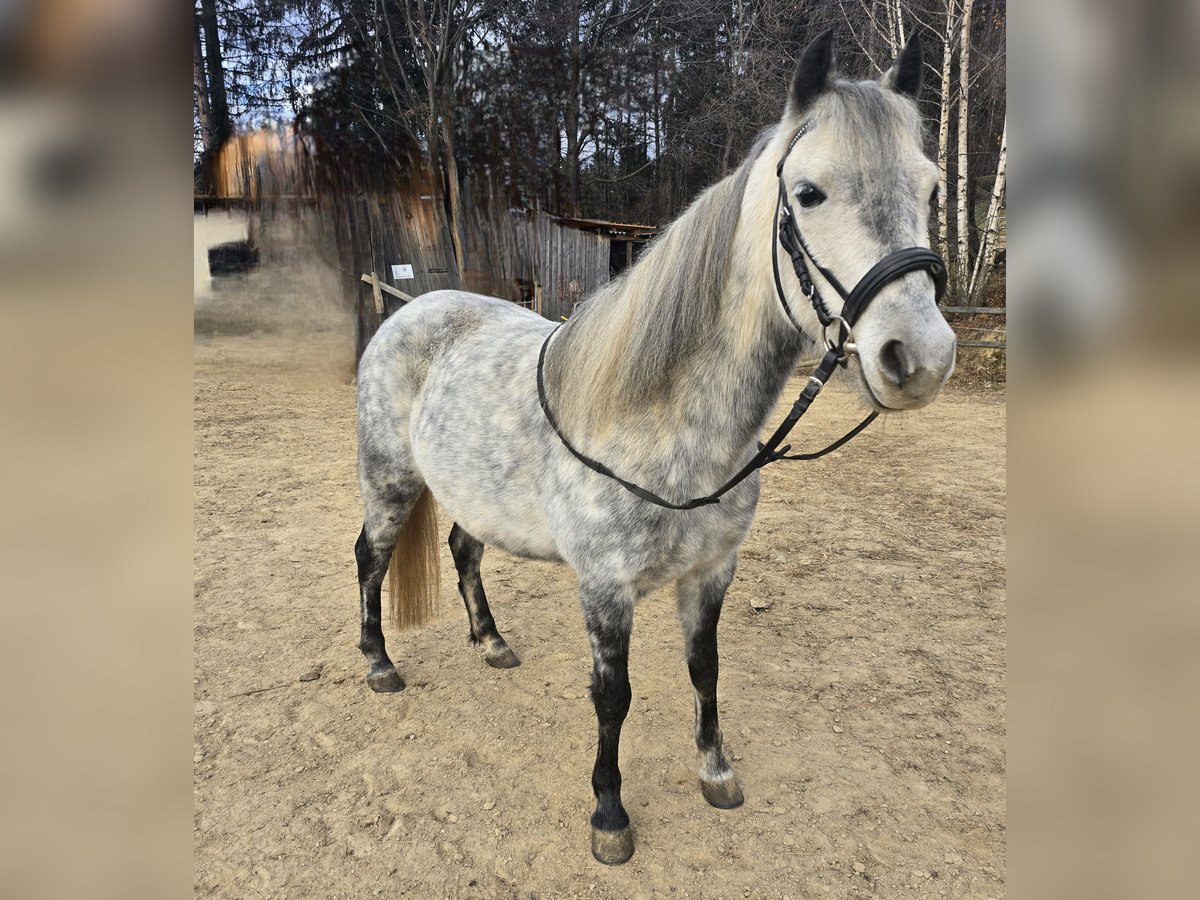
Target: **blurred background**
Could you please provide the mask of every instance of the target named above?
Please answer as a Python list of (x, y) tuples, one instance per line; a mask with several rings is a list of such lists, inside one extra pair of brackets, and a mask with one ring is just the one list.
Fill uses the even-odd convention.
[(5, 620), (0, 630), (0, 796), (0, 894), (9, 897), (156, 897), (185, 894), (190, 878), (189, 779), (190, 729), (190, 324), (188, 227), (178, 210), (190, 187), (190, 151), (183, 65), (187, 12), (154, 0), (8, 0), (0, 5), (0, 464), (0, 542)]
[[(7, 620), (0, 632), (3, 753), (0, 889), (6, 896), (161, 896), (183, 892), (190, 856), (190, 344), (194, 327), (186, 271), (195, 255), (195, 216), (228, 215), (231, 173), (262, 192), (254, 135), (271, 134), (294, 149), (299, 184), (319, 184), (318, 196), (394, 185), (399, 170), (423, 173), (412, 186), (434, 209), (445, 265), (466, 284), (472, 253), (488, 258), (469, 211), (491, 222), (517, 208), (593, 236), (608, 227), (609, 268), (743, 154), (754, 134), (775, 115), (795, 52), (819, 29), (835, 28), (845, 72), (879, 72), (912, 29), (924, 35), (928, 68), (923, 107), (931, 155), (943, 165), (932, 237), (954, 270), (954, 305), (1006, 311), (960, 322), (962, 340), (1004, 341), (1005, 349), (977, 348), (990, 384), (1006, 378), (1011, 329), (1016, 407), (1012, 418), (1013, 891), (1020, 896), (1178, 896), (1195, 830), (1197, 782), (1188, 769), (1194, 742), (1200, 615), (1196, 612), (1200, 504), (1193, 471), (1197, 368), (1197, 212), (1200, 189), (1200, 11), (1195, 3), (1085, 3), (1080, 0), (377, 4), (353, 0), (202, 0), (187, 8), (146, 0), (10, 0), (0, 8), (0, 448)], [(1007, 255), (1007, 93), (1012, 90), (1017, 150), (1018, 254)], [(317, 234), (347, 279), (372, 257), (360, 239), (320, 224)], [(514, 300), (538, 301), (521, 272), (502, 281)], [(193, 255), (180, 209), (189, 186), (194, 200)], [(185, 55), (191, 55), (191, 90), (185, 97)]]

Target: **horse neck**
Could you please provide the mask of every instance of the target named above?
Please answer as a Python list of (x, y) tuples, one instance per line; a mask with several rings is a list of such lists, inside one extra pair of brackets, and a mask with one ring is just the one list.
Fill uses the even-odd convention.
[(743, 196), (716, 317), (690, 339), (699, 349), (675, 372), (670, 391), (652, 411), (650, 425), (666, 438), (657, 445), (672, 460), (684, 483), (706, 482), (695, 489), (716, 488), (718, 481), (744, 463), (768, 420), (808, 341), (789, 321), (776, 294), (772, 272), (771, 244), (774, 239), (774, 157), (768, 150), (752, 167)]
[[(774, 157), (766, 153), (752, 173), (739, 218), (729, 272), (723, 292), (718, 321), (708, 340), (713, 352), (696, 360), (682, 380), (677, 396), (695, 398), (690, 402), (706, 406), (706, 416), (716, 426), (704, 450), (713, 455), (715, 468), (729, 469), (732, 463), (743, 461), (747, 448), (755, 444), (809, 341), (790, 323), (777, 296), (772, 271), (771, 247), (774, 236)], [(785, 283), (790, 271), (780, 270)]]
[(546, 369), (548, 392), (565, 432), (596, 456), (627, 459), (629, 468), (676, 472), (683, 481), (709, 480), (741, 464), (770, 413), (805, 344), (788, 320), (774, 293), (770, 254), (774, 225), (774, 142), (756, 158), (700, 197), (621, 280), (601, 290), (554, 336)]

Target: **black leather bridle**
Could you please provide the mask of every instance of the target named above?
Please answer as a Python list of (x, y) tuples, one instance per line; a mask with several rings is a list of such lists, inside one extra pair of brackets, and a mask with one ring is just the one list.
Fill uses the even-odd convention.
[[(875, 264), (850, 291), (814, 255), (801, 234), (789, 201), (783, 171), (791, 151), (812, 126), (809, 120), (796, 132), (776, 167), (778, 190), (775, 218), (777, 229), (772, 241), (772, 267), (777, 296), (789, 321), (799, 332), (804, 333), (787, 302), (778, 267), (778, 246), (782, 246), (790, 257), (794, 271), (821, 324), (826, 352), (784, 420), (748, 463), (712, 494), (674, 504), (649, 490), (623, 479), (602, 463), (578, 451), (563, 434), (549, 406), (544, 387), (543, 369), (548, 346), (555, 330), (548, 335), (540, 348), (536, 376), (539, 401), (547, 420), (567, 450), (585, 466), (612, 479), (643, 500), (668, 509), (687, 510), (720, 502), (720, 498), (759, 468), (778, 460), (813, 460), (834, 451), (858, 435), (879, 415), (875, 410), (840, 439), (814, 453), (788, 455), (791, 445), (779, 446), (808, 409), (839, 364), (845, 366), (849, 357), (857, 353), (852, 327), (876, 295), (891, 282), (913, 271), (927, 271), (933, 279), (937, 301), (941, 301), (947, 282), (947, 269), (942, 259), (928, 248), (912, 247), (893, 252)], [(809, 261), (843, 299), (841, 314), (831, 314), (808, 270)], [(829, 329), (838, 326), (836, 339), (829, 339)]]

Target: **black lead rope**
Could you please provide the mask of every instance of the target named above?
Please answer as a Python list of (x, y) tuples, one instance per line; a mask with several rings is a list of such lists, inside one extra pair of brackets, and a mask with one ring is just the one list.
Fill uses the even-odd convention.
[[(878, 262), (861, 278), (852, 291), (847, 291), (834, 274), (819, 263), (800, 234), (788, 201), (782, 171), (788, 155), (811, 125), (806, 122), (793, 138), (777, 166), (779, 186), (775, 216), (778, 231), (772, 234), (772, 265), (776, 293), (788, 319), (798, 331), (803, 332), (787, 301), (779, 273), (778, 245), (788, 252), (795, 274), (823, 329), (836, 322), (840, 325), (837, 341), (827, 343), (827, 351), (783, 421), (749, 461), (723, 485), (710, 495), (678, 503), (672, 503), (649, 490), (622, 478), (605, 465), (577, 450), (564, 435), (549, 406), (545, 392), (543, 370), (547, 349), (557, 327), (544, 339), (538, 358), (536, 376), (539, 402), (549, 424), (566, 449), (585, 466), (613, 480), (643, 500), (667, 509), (688, 510), (719, 503), (721, 497), (758, 469), (778, 460), (816, 460), (842, 447), (869, 426), (879, 415), (874, 411), (838, 440), (817, 452), (787, 455), (791, 445), (779, 446), (810, 406), (839, 365), (845, 365), (849, 352), (849, 329), (876, 294), (888, 283), (912, 271), (926, 270), (934, 279), (936, 298), (940, 300), (946, 286), (947, 274), (943, 261), (929, 249), (913, 247), (895, 252)], [(830, 313), (807, 268), (806, 257), (844, 300), (840, 317)]]
[(813, 373), (785, 419), (749, 462), (723, 485), (710, 495), (689, 500), (683, 503), (672, 503), (649, 490), (620, 477), (604, 464), (582, 453), (571, 444), (562, 432), (547, 402), (544, 385), (543, 370), (546, 352), (557, 326), (542, 344), (537, 365), (537, 386), (540, 405), (551, 427), (568, 451), (585, 466), (613, 480), (638, 497), (661, 507), (677, 510), (688, 510), (719, 503), (721, 497), (748, 477), (752, 472), (778, 459), (815, 459), (835, 450), (866, 428), (878, 414), (873, 412), (852, 431), (822, 450), (812, 454), (786, 456), (790, 446), (777, 449), (809, 407), (837, 366), (840, 356), (839, 348), (831, 348)]

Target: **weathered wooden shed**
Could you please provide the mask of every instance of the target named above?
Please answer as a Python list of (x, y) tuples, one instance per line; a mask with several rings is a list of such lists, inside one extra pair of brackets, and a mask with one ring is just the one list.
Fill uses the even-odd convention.
[(654, 225), (625, 225), (597, 220), (562, 217), (536, 210), (511, 209), (499, 215), (477, 210), (466, 258), (482, 268), (468, 268), (464, 288), (510, 299), (556, 321), (570, 316), (576, 305), (627, 267), (654, 233)]

